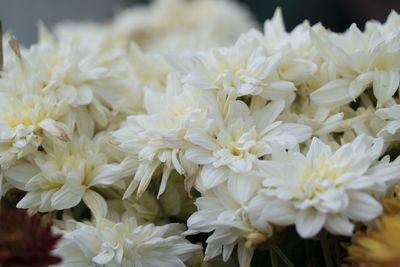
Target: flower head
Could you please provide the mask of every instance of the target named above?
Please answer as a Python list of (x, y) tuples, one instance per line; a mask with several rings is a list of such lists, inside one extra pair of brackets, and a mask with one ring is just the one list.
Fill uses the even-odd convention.
[(55, 149), (47, 149), (45, 154), (41, 153), (36, 155), (35, 159), (31, 161), (21, 161), (11, 168), (5, 173), (6, 179), (17, 188), (27, 192), (25, 196), (17, 205), (18, 208), (30, 208), (36, 211), (44, 212), (67, 209), (75, 207), (82, 199), (91, 210), (96, 217), (104, 217), (107, 212), (107, 208), (104, 198), (92, 188), (98, 186), (102, 186), (114, 184), (120, 179), (123, 172), (119, 164), (110, 162), (107, 154), (102, 151), (100, 145), (104, 139), (98, 137), (90, 141), (84, 136), (67, 143), (54, 143)]
[(372, 220), (382, 213), (382, 206), (370, 192), (379, 192), (384, 193), (393, 181), (398, 181), (400, 168), (398, 164), (389, 162), (384, 160), (378, 161), (383, 149), (383, 140), (360, 135), (351, 143), (341, 146), (336, 152), (332, 152), (331, 148), (318, 139), (314, 138), (306, 156), (298, 152), (286, 152), (278, 148), (274, 149), (271, 162), (265, 162), (266, 180), (262, 183), (266, 188), (260, 192), (266, 197), (265, 201), (266, 205), (259, 218), (281, 225), (295, 224), (298, 232), (303, 238), (310, 238), (319, 232), (322, 227), (335, 234), (346, 235), (352, 234), (354, 225), (348, 220), (367, 222)]
[(66, 231), (63, 240), (59, 245), (56, 252), (64, 257), (65, 266), (72, 266), (68, 264), (81, 264), (81, 266), (92, 266), (96, 265), (113, 266), (132, 266), (136, 267), (145, 266), (184, 266), (184, 262), (190, 258), (201, 247), (191, 244), (181, 236), (182, 230), (182, 225), (176, 224), (169, 224), (161, 226), (155, 226), (154, 224), (138, 225), (134, 217), (128, 217), (119, 222), (104, 219), (98, 220), (95, 225), (76, 223), (76, 227), (70, 231)]
[(374, 266), (391, 267), (399, 266), (400, 262), (400, 248), (398, 240), (400, 239), (400, 203), (398, 200), (390, 199), (385, 199), (383, 202), (386, 214), (378, 218), (376, 222), (377, 229), (375, 230), (370, 228), (369, 227), (365, 233), (358, 232), (354, 235), (353, 240), (354, 244), (347, 248), (350, 255), (349, 259), (353, 264), (353, 266), (365, 267), (367, 266), (376, 267)]
[(30, 217), (26, 211), (20, 210), (14, 211), (4, 211), (0, 212), (0, 264), (7, 266), (36, 266), (34, 267), (46, 266), (50, 264), (55, 264), (60, 262), (61, 258), (51, 255), (50, 253), (56, 243), (61, 237), (60, 235), (53, 235), (51, 229), (51, 225), (46, 225), (41, 222), (41, 218), (37, 215)]

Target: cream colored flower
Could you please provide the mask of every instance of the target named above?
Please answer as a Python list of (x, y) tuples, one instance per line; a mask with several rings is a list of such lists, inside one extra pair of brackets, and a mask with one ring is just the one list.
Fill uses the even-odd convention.
[(137, 195), (138, 197), (145, 191), (149, 184), (154, 173), (159, 166), (162, 166), (163, 172), (158, 196), (162, 194), (165, 189), (171, 171), (175, 170), (189, 178), (197, 174), (197, 166), (189, 161), (183, 156), (185, 151), (189, 144), (185, 138), (186, 131), (193, 127), (200, 127), (207, 123), (207, 104), (199, 91), (194, 88), (183, 85), (179, 80), (180, 76), (174, 73), (169, 76), (167, 84), (166, 92), (162, 94), (150, 91), (146, 91), (144, 105), (148, 114), (133, 115), (128, 117), (125, 125), (113, 133), (115, 140), (123, 152), (138, 159), (138, 165), (135, 176), (124, 194), (124, 198), (129, 197), (137, 188)]
[(192, 214), (187, 223), (189, 230), (185, 233), (192, 234), (200, 232), (208, 232), (215, 231), (206, 239), (207, 247), (205, 253), (205, 261), (209, 260), (221, 254), (225, 263), (229, 258), (233, 250), (237, 244), (239, 263), (241, 267), (249, 267), (255, 248), (273, 234), (273, 229), (271, 225), (266, 223), (259, 229), (255, 229), (248, 217), (247, 207), (248, 203), (240, 203), (235, 199), (248, 199), (255, 196), (254, 192), (246, 190), (238, 190), (235, 194), (247, 195), (243, 197), (238, 197), (229, 192), (227, 186), (223, 184), (204, 193), (202, 197), (198, 198), (195, 203), (199, 210)]
[(6, 170), (16, 163), (16, 161), (37, 150), (42, 143), (46, 135), (54, 136), (64, 141), (69, 141), (69, 136), (70, 132), (66, 125), (56, 121), (67, 111), (65, 102), (59, 102), (52, 96), (43, 96), (32, 94), (26, 94), (20, 97), (7, 93), (0, 93), (0, 165), (1, 169)]
[(229, 45), (233, 43), (240, 34), (256, 26), (250, 15), (245, 8), (233, 2), (223, 1), (204, 0), (200, 1), (174, 0), (158, 0), (148, 7), (135, 7), (127, 9), (118, 15), (112, 23), (112, 27), (117, 39), (123, 39), (136, 42), (141, 48), (152, 51), (176, 47), (194, 49), (208, 49), (216, 46)]
[[(337, 151), (332, 152), (331, 148), (314, 137), (306, 156), (298, 152), (287, 152), (277, 147), (273, 150), (272, 161), (266, 161), (264, 170), (266, 178), (263, 184), (266, 188), (260, 191), (260, 197), (264, 197), (265, 206), (261, 212), (254, 209), (253, 218), (260, 223), (270, 222), (280, 225), (288, 225), (295, 224), (298, 233), (304, 238), (310, 238), (317, 234), (323, 227), (333, 234), (344, 235), (352, 235), (354, 224), (349, 220), (365, 222), (372, 220), (382, 213), (382, 207), (371, 192), (383, 193), (400, 178), (399, 174), (400, 168), (398, 164), (390, 163), (386, 160), (378, 161), (383, 151), (383, 140), (360, 135), (351, 143), (343, 145)], [(259, 198), (254, 204), (260, 203)]]
[[(311, 128), (303, 125), (278, 121), (277, 118), (283, 109), (285, 105), (283, 101), (272, 102), (258, 110), (250, 111), (246, 104), (241, 101), (234, 101), (230, 102), (229, 98), (222, 107), (226, 107), (227, 111), (222, 110), (215, 107), (213, 117), (215, 126), (207, 128), (193, 128), (188, 131), (185, 138), (193, 144), (187, 150), (185, 157), (189, 160), (202, 166), (197, 182), (201, 188), (209, 189), (227, 181), (232, 195), (239, 198), (233, 192), (240, 189), (235, 186), (248, 186), (253, 190), (257, 190), (257, 183), (250, 183), (248, 181), (257, 177), (254, 173), (259, 171), (263, 163), (263, 157), (272, 153), (272, 144), (280, 144), (286, 148), (293, 148), (310, 137), (311, 133)], [(237, 199), (240, 204), (248, 199)]]
[(37, 152), (32, 158), (31, 162), (25, 161), (21, 161), (4, 173), (8, 181), (17, 188), (27, 192), (25, 196), (17, 205), (18, 208), (29, 208), (35, 211), (46, 212), (54, 210), (62, 210), (71, 208), (77, 205), (82, 199), (97, 219), (106, 216), (107, 212), (107, 206), (103, 196), (94, 190), (97, 187), (110, 186), (122, 178), (122, 168), (116, 163), (109, 162), (109, 157), (103, 153), (101, 148), (102, 142), (101, 137), (91, 141), (84, 137), (74, 139), (71, 143), (56, 143), (53, 148), (47, 146), (45, 153)]
[(120, 223), (105, 219), (98, 220), (95, 225), (80, 223), (76, 223), (75, 229), (64, 231), (63, 239), (58, 246), (55, 253), (63, 257), (63, 262), (58, 266), (108, 266), (112, 267), (122, 266), (126, 267), (131, 266), (137, 267), (146, 266), (185, 266), (184, 262), (191, 258), (202, 247), (191, 244), (180, 235), (184, 229), (183, 225), (177, 224), (169, 224), (162, 226), (155, 226), (154, 224), (138, 225), (134, 217), (124, 218)]
[(325, 32), (325, 34), (318, 35), (311, 30), (311, 34), (314, 44), (326, 61), (335, 66), (338, 77), (323, 86), (311, 94), (311, 99), (319, 105), (339, 106), (353, 101), (369, 87), (373, 87), (373, 93), (377, 100), (377, 107), (381, 107), (392, 98), (399, 86), (400, 55), (399, 42), (399, 32), (393, 32), (393, 34), (384, 34), (375, 29), (373, 30), (361, 32), (354, 23), (344, 34), (340, 34)]
[(269, 100), (285, 100), (290, 103), (294, 98), (294, 92), (296, 89), (293, 83), (281, 80), (277, 71), (282, 55), (279, 53), (272, 55), (267, 54), (264, 48), (258, 39), (251, 32), (246, 34), (241, 35), (234, 46), (216, 49), (204, 52), (188, 52), (182, 56), (169, 51), (164, 53), (167, 60), (175, 69), (185, 74), (183, 81), (189, 84), (205, 90), (224, 91), (229, 94), (234, 94), (239, 97), (249, 95), (259, 95)]

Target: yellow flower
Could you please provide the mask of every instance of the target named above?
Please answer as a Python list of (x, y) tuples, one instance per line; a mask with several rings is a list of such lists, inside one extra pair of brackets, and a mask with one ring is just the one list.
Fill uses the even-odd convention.
[(376, 219), (376, 230), (370, 228), (369, 227), (365, 233), (359, 232), (356, 233), (353, 238), (354, 244), (348, 247), (348, 251), (350, 255), (349, 260), (352, 262), (353, 266), (372, 267), (378, 266), (391, 267), (400, 266), (400, 202), (395, 199), (386, 199), (382, 202), (386, 214)]

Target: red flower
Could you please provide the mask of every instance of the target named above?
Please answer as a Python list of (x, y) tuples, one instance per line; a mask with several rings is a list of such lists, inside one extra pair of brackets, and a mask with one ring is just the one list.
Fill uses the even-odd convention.
[(61, 262), (61, 258), (51, 255), (50, 252), (61, 237), (60, 235), (53, 235), (51, 231), (51, 224), (44, 225), (41, 221), (41, 218), (37, 215), (30, 217), (25, 210), (18, 210), (14, 211), (0, 211), (0, 265), (10, 267), (30, 266), (35, 267), (40, 267)]

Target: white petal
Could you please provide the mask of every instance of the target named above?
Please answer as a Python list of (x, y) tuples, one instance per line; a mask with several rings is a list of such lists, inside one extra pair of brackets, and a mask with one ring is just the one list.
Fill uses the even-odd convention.
[(157, 194), (157, 198), (158, 200), (160, 196), (165, 190), (168, 179), (172, 170), (165, 165), (164, 164), (163, 171), (161, 182), (159, 189), (158, 196)]
[(348, 103), (352, 101), (352, 99), (349, 94), (349, 87), (351, 80), (349, 79), (338, 79), (329, 82), (314, 92), (310, 95), (313, 102), (314, 102), (318, 105), (322, 106), (326, 105), (327, 106), (339, 106)]
[(309, 150), (307, 153), (307, 158), (308, 162), (312, 164), (314, 168), (319, 168), (319, 162), (320, 162), (333, 154), (329, 146), (324, 144), (320, 139), (314, 137), (312, 140)]
[(114, 251), (110, 250), (106, 250), (99, 253), (99, 254), (92, 258), (92, 261), (96, 263), (97, 264), (101, 265), (109, 263), (113, 258), (115, 254)]
[(206, 249), (205, 254), (204, 261), (208, 261), (208, 260), (213, 258), (221, 254), (222, 250), (222, 245), (218, 244), (208, 244)]
[(400, 120), (395, 120), (397, 121), (392, 121), (387, 124), (377, 135), (378, 136), (384, 136), (384, 132), (386, 132), (393, 135), (397, 133), (397, 132), (400, 128)]
[(238, 229), (223, 228), (219, 229), (216, 229), (211, 236), (208, 237), (206, 241), (208, 243), (226, 244), (230, 244), (236, 241), (240, 235), (240, 230)]
[(300, 143), (305, 141), (311, 137), (312, 133), (312, 129), (308, 126), (300, 124), (292, 123), (284, 123), (280, 125), (274, 130), (278, 130), (288, 134), (292, 135), (298, 143)]
[(146, 180), (147, 186), (150, 182), (152, 175), (157, 167), (161, 164), (159, 161), (154, 161), (152, 162), (145, 162), (141, 163), (136, 171), (135, 175), (133, 179), (126, 190), (124, 194), (123, 199), (130, 197), (137, 187), (142, 180)]
[(233, 101), (235, 102), (231, 102), (229, 106), (228, 113), (226, 116), (226, 121), (232, 121), (237, 119), (238, 118), (242, 118), (247, 119), (249, 115), (250, 112), (247, 106), (244, 102), (240, 101)]
[(389, 119), (400, 120), (400, 105), (398, 104), (396, 105), (394, 105), (388, 108), (385, 108), (379, 109), (376, 111), (376, 115), (385, 120)]
[(332, 214), (328, 215), (325, 223), (325, 227), (328, 231), (329, 232), (335, 235), (344, 235), (348, 236), (352, 235), (354, 228), (354, 226), (345, 216), (341, 215)]
[(247, 249), (244, 244), (244, 241), (240, 241), (238, 245), (238, 258), (240, 267), (250, 267), (250, 264), (254, 253), (254, 249)]
[(86, 86), (80, 86), (77, 90), (76, 104), (81, 105), (86, 105), (90, 103), (92, 101), (93, 97), (92, 89), (88, 86), (84, 85)]
[(86, 106), (82, 106), (78, 108), (77, 107), (75, 117), (76, 115), (76, 126), (79, 133), (79, 134), (84, 135), (90, 138), (93, 136), (95, 126), (94, 121), (90, 116)]
[(8, 141), (12, 139), (16, 134), (15, 130), (12, 129), (8, 127), (9, 126), (2, 123), (0, 123), (0, 141)]
[(236, 245), (236, 243), (231, 243), (233, 244), (225, 245), (223, 247), (223, 261), (226, 262), (228, 261), (231, 255), (233, 250)]
[(94, 215), (96, 219), (104, 218), (107, 214), (107, 205), (104, 199), (101, 195), (94, 191), (90, 189), (85, 192), (83, 196), (83, 200), (86, 205), (91, 211)]
[(296, 88), (292, 82), (282, 81), (278, 81), (280, 82), (274, 82), (270, 84), (266, 90), (262, 92), (261, 96), (262, 96), (267, 99), (274, 100), (278, 100), (287, 99), (294, 96), (294, 91), (296, 91)]
[(373, 84), (373, 90), (374, 94), (377, 99), (377, 107), (381, 107), (389, 98), (391, 98), (399, 87), (399, 75), (398, 71), (375, 71), (375, 74)]
[(302, 59), (287, 59), (283, 61), (282, 61), (279, 67), (279, 73), (283, 78), (287, 80), (292, 81), (302, 78), (305, 78), (312, 75), (317, 71), (318, 67), (317, 65), (310, 61)]
[(283, 101), (273, 101), (260, 110), (256, 111), (252, 116), (256, 125), (257, 129), (256, 128), (257, 132), (263, 132), (265, 128), (272, 124), (282, 111), (283, 110), (285, 106), (285, 102)]
[(193, 146), (188, 148), (185, 154), (185, 157), (190, 161), (197, 164), (203, 164), (201, 165), (212, 163), (215, 159), (212, 155), (212, 153), (208, 150), (206, 150), (200, 147), (195, 147)]
[(202, 181), (202, 185), (207, 189), (209, 189), (218, 185), (227, 180), (229, 173), (229, 169), (226, 167), (220, 167), (216, 168), (211, 165), (205, 165), (202, 169), (200, 174), (200, 178)]
[(188, 130), (185, 136), (185, 139), (208, 150), (214, 151), (218, 149), (218, 147), (215, 142), (216, 142), (216, 140), (210, 137), (211, 136), (202, 129), (196, 128), (198, 129), (192, 129)]
[(139, 186), (137, 192), (137, 198), (141, 198), (140, 197), (142, 194), (147, 188), (152, 178), (152, 176), (157, 168), (160, 164), (160, 162), (156, 161), (154, 161), (147, 165), (147, 167), (142, 174), (143, 176), (140, 177), (136, 175), (138, 175), (138, 171), (135, 175), (134, 180), (135, 180), (139, 179), (140, 181)]
[(302, 238), (309, 238), (313, 237), (317, 234), (319, 233), (325, 222), (326, 216), (326, 214), (318, 212), (314, 209), (312, 208), (308, 208), (308, 209), (300, 211), (297, 215), (295, 225), (296, 223), (296, 229), (299, 234)]
[(90, 181), (88, 187), (90, 187), (94, 185), (110, 185), (114, 183), (121, 178), (122, 174), (122, 169), (119, 165), (115, 164), (105, 164), (107, 165), (102, 165), (97, 167), (89, 174), (88, 181)]
[(5, 177), (8, 182), (18, 189), (26, 191), (26, 185), (29, 180), (34, 176), (40, 172), (39, 167), (38, 169), (35, 165), (25, 162), (21, 161), (9, 169), (5, 172)]
[(265, 203), (261, 213), (259, 219), (258, 223), (265, 224), (266, 222), (270, 222), (274, 223), (278, 225), (282, 225), (284, 226), (293, 224), (295, 222), (296, 218), (297, 211), (290, 202), (277, 200), (271, 200), (267, 203)]
[(66, 125), (60, 122), (54, 121), (53, 119), (47, 118), (39, 123), (38, 126), (40, 127), (48, 133), (62, 141), (66, 142), (71, 141), (70, 132), (70, 131)]
[(62, 210), (71, 208), (75, 206), (81, 201), (85, 188), (84, 186), (80, 187), (80, 190), (76, 190), (76, 188), (72, 189), (68, 184), (64, 184), (52, 197), (51, 202), (51, 207), (54, 209), (58, 210)]
[(371, 83), (372, 83), (374, 76), (374, 72), (365, 72), (367, 73), (363, 73), (355, 78), (350, 84), (349, 92), (351, 97), (353, 101), (367, 88), (368, 88)]
[(25, 208), (23, 209), (31, 208), (35, 208), (40, 206), (41, 204), (41, 196), (40, 192), (32, 191), (34, 192), (29, 192), (20, 200), (16, 206), (18, 208)]
[(344, 116), (344, 114), (342, 113), (338, 113), (328, 118), (323, 124), (321, 128), (314, 132), (315, 135), (321, 135), (325, 134), (330, 133), (336, 130), (340, 125)]
[(228, 189), (231, 195), (239, 204), (243, 204), (249, 200), (250, 198), (256, 191), (260, 186), (261, 182), (255, 177), (248, 176), (244, 175), (232, 175), (228, 180)]
[(213, 89), (217, 88), (216, 85), (206, 79), (197, 73), (189, 73), (189, 74), (185, 76), (182, 80), (182, 82), (189, 84), (202, 89)]
[(379, 216), (382, 212), (382, 207), (380, 203), (376, 199), (369, 195), (365, 193), (359, 192), (351, 192), (349, 196), (349, 200), (350, 202), (348, 207), (346, 211), (346, 216), (353, 220), (360, 221), (369, 221)]

